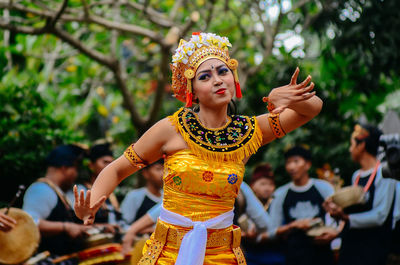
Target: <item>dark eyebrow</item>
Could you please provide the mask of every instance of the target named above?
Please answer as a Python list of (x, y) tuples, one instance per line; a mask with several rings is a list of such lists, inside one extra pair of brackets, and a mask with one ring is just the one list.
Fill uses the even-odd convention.
[[(197, 76), (203, 73), (209, 72), (212, 70), (210, 69), (206, 69), (204, 70), (199, 72), (195, 75)], [(222, 63), (216, 67), (217, 70), (224, 66), (227, 66), (223, 63)]]

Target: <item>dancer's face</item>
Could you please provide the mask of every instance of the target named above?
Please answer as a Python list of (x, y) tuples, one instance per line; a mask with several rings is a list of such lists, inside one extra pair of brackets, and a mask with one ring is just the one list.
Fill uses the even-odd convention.
[(205, 106), (217, 106), (226, 105), (230, 102), (234, 95), (235, 91), (235, 87), (233, 75), (231, 71), (223, 61), (214, 58), (204, 61), (198, 68), (195, 76), (193, 81), (194, 99), (199, 101), (199, 104)]

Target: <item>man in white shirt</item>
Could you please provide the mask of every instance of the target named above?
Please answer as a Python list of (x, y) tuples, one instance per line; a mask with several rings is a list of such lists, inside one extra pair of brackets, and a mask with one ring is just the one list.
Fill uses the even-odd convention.
[(23, 210), (30, 214), (38, 226), (41, 236), (41, 240), (38, 251), (40, 252), (47, 250), (52, 254), (59, 255), (65, 255), (82, 249), (82, 239), (87, 235), (86, 231), (92, 227), (84, 226), (74, 215), (71, 204), (64, 193), (70, 189), (78, 176), (78, 166), (83, 155), (83, 150), (76, 146), (72, 145), (61, 145), (51, 151), (46, 160), (47, 164), (47, 168), (45, 177), (39, 179), (28, 188), (24, 195)]

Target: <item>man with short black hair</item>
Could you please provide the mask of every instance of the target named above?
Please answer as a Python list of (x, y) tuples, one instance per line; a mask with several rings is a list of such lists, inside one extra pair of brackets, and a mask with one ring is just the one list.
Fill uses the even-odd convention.
[(330, 242), (337, 236), (337, 232), (327, 232), (319, 236), (313, 238), (307, 235), (307, 230), (311, 229), (314, 222), (321, 220), (326, 224), (330, 225), (333, 221), (326, 212), (322, 206), (322, 204), (329, 196), (333, 194), (334, 190), (330, 183), (323, 180), (315, 179), (311, 179), (308, 173), (311, 167), (311, 152), (307, 149), (301, 146), (296, 146), (285, 152), (285, 167), (287, 172), (291, 177), (292, 181), (276, 190), (271, 206), (270, 213), (275, 230), (271, 231), (271, 236), (281, 236), (284, 240), (286, 247), (286, 264), (291, 265), (328, 265), (333, 264), (333, 254), (330, 248)]
[(30, 214), (37, 225), (41, 234), (41, 241), (39, 247), (39, 252), (47, 250), (52, 254), (61, 255), (68, 254), (82, 249), (82, 238), (86, 236), (86, 231), (92, 227), (82, 225), (80, 221), (75, 218), (71, 204), (64, 193), (71, 189), (78, 175), (78, 166), (83, 155), (83, 150), (77, 146), (73, 145), (60, 145), (51, 151), (46, 160), (47, 166), (46, 174), (44, 178), (40, 178), (29, 187), (24, 195), (23, 210)]
[(350, 141), (351, 144), (349, 149), (352, 159), (362, 167), (354, 173), (352, 177), (352, 181), (353, 185), (358, 185), (364, 188), (366, 203), (354, 205), (343, 209), (331, 200), (327, 200), (324, 204), (325, 209), (334, 217), (345, 221), (346, 223), (341, 235), (342, 239), (342, 244), (339, 256), (339, 265), (376, 265), (385, 264), (389, 250), (392, 221), (392, 214), (394, 199), (394, 193), (396, 185), (395, 180), (382, 178), (382, 168), (378, 159), (377, 155), (381, 133), (379, 129), (370, 125), (356, 125), (352, 134)]

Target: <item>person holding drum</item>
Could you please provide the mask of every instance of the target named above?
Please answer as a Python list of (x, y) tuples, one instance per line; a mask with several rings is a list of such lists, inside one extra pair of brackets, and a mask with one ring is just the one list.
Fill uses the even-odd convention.
[[(211, 33), (194, 33), (189, 41), (181, 40), (172, 60), (172, 88), (176, 98), (186, 103), (186, 108), (182, 108), (170, 116), (158, 122), (140, 137), (138, 141), (127, 148), (123, 155), (114, 161), (101, 172), (90, 191), (85, 196), (83, 191), (78, 192), (75, 187), (75, 214), (87, 224), (92, 224), (97, 210), (106, 198), (123, 179), (147, 165), (164, 157), (164, 193), (161, 212), (155, 231), (147, 242), (143, 250), (144, 255), (138, 264), (246, 264), (240, 247), (241, 230), (233, 225), (233, 206), (243, 178), (246, 160), (262, 146), (306, 123), (318, 114), (322, 107), (322, 102), (313, 91), (314, 86), (309, 75), (301, 84), (297, 83), (299, 68), (295, 71), (289, 84), (272, 90), (268, 96), (269, 108), (271, 112), (255, 117), (230, 114), (229, 107), (231, 100), (242, 97), (237, 73), (238, 61), (230, 58), (228, 49), (231, 45), (228, 38)], [(196, 103), (198, 107), (191, 110), (192, 103)]]
[(16, 220), (11, 217), (7, 215), (2, 212), (0, 212), (0, 231), (7, 232), (11, 230), (16, 224)]
[(74, 215), (71, 204), (65, 195), (66, 192), (71, 189), (78, 175), (78, 166), (83, 156), (83, 149), (75, 145), (60, 145), (53, 149), (46, 158), (47, 168), (45, 177), (39, 179), (35, 182), (26, 190), (23, 201), (23, 210), (27, 212), (31, 216), (38, 227), (41, 235), (40, 244), (38, 250), (40, 252), (47, 251), (56, 256), (68, 254), (75, 252), (84, 248), (84, 244), (83, 240), (87, 235), (87, 231), (92, 227), (83, 225)]
[(292, 181), (280, 187), (275, 191), (273, 200), (270, 207), (270, 214), (274, 228), (270, 237), (280, 236), (283, 240), (286, 250), (286, 264), (291, 265), (331, 265), (334, 261), (333, 253), (330, 247), (330, 242), (338, 236), (338, 231), (332, 229), (314, 237), (310, 237), (307, 232), (315, 224), (322, 223), (320, 224), (331, 225), (334, 221), (325, 210), (322, 205), (326, 198), (333, 194), (334, 190), (332, 185), (324, 180), (310, 178), (309, 173), (311, 166), (311, 151), (302, 146), (295, 146), (287, 150), (284, 155), (285, 159), (285, 169), (290, 176)]
[(396, 185), (396, 181), (392, 179), (386, 179), (382, 177), (382, 168), (377, 156), (381, 131), (374, 126), (357, 124), (355, 127), (350, 139), (350, 146), (349, 150), (352, 160), (360, 165), (361, 169), (357, 170), (352, 177), (352, 182), (353, 186), (359, 186), (363, 188), (365, 202), (348, 206), (344, 209), (341, 207), (330, 198), (323, 205), (332, 216), (346, 222), (341, 235), (342, 243), (339, 254), (339, 265), (369, 265), (386, 264), (386, 260), (390, 249), (393, 205)]

